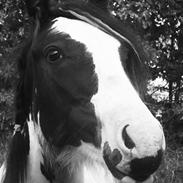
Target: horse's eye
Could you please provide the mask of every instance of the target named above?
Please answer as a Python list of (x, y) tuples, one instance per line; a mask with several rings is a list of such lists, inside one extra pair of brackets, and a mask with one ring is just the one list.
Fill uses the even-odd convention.
[(49, 47), (44, 50), (44, 54), (46, 58), (46, 60), (50, 63), (55, 63), (60, 61), (63, 57), (63, 55), (61, 51), (58, 47)]

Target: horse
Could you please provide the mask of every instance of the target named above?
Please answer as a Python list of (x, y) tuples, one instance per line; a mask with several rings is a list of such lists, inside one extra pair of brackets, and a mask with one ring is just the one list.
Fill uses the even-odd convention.
[(162, 127), (152, 114), (144, 103), (142, 96), (145, 79), (145, 68), (144, 63), (146, 58), (142, 48), (136, 38), (135, 34), (128, 25), (112, 16), (107, 9), (107, 1), (64, 0), (60, 1), (49, 0), (45, 1), (41, 0), (37, 1), (27, 1), (29, 14), (34, 18), (34, 30), (26, 44), (18, 61), (19, 75), (20, 75), (15, 97), (15, 129), (6, 159), (0, 170), (0, 183), (99, 183), (115, 183), (126, 182), (130, 183), (138, 181), (144, 182), (153, 182), (153, 174), (158, 168), (161, 162), (165, 148), (165, 140)]

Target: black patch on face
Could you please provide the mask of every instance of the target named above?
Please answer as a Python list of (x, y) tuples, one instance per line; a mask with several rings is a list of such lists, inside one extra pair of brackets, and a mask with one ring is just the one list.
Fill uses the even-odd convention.
[[(81, 140), (92, 143), (98, 147), (100, 143), (98, 136), (99, 123), (95, 115), (94, 108), (90, 102), (91, 97), (98, 91), (98, 82), (92, 57), (86, 50), (86, 47), (82, 44), (70, 38), (68, 35), (59, 33), (58, 34), (54, 34), (48, 31), (44, 31), (39, 36), (33, 47), (33, 55), (35, 71), (35, 85), (38, 93), (35, 96), (36, 107), (39, 112), (40, 118), (40, 123), (42, 131), (47, 140), (57, 146), (62, 147), (65, 145), (80, 145)], [(45, 57), (44, 53), (44, 49), (48, 47), (54, 47), (52, 46), (59, 48), (62, 53), (62, 59), (56, 63), (50, 64)]]
[(118, 151), (120, 150), (114, 149), (112, 152), (110, 147), (108, 143), (109, 142), (105, 142), (104, 144), (103, 157), (106, 164), (108, 168), (114, 177), (120, 180), (127, 175), (122, 172), (121, 172), (116, 168), (117, 164), (119, 164), (122, 159), (122, 156), (120, 152)]
[(159, 150), (156, 156), (144, 157), (146, 158), (139, 159), (137, 158), (132, 160), (130, 163), (131, 170), (130, 175), (132, 178), (138, 181), (143, 181), (145, 180), (157, 170), (161, 163), (163, 155), (163, 151), (161, 150)]
[[(94, 108), (93, 104), (89, 103), (84, 103), (80, 105), (71, 106), (73, 107), (72, 108), (69, 117), (69, 125), (71, 125), (70, 127), (72, 130), (72, 137), (76, 142), (76, 144), (78, 140), (81, 139), (86, 142), (91, 143), (92, 143), (97, 147), (99, 147), (101, 143), (100, 136), (100, 128), (98, 123), (96, 123), (97, 121), (97, 119), (95, 115)], [(73, 124), (75, 125), (72, 125)]]

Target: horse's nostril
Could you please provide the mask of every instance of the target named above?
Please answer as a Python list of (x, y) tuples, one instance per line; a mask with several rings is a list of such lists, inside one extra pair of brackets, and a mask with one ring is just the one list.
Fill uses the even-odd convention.
[(129, 149), (133, 149), (135, 147), (135, 143), (133, 141), (129, 136), (126, 130), (129, 125), (126, 125), (123, 129), (122, 133), (122, 137), (124, 141), (125, 146)]
[(130, 164), (131, 170), (130, 176), (134, 179), (138, 181), (143, 181), (145, 180), (152, 174), (157, 170), (161, 162), (163, 154), (163, 151), (161, 150), (159, 150), (156, 156), (147, 157), (140, 159), (135, 158), (137, 159), (132, 160)]

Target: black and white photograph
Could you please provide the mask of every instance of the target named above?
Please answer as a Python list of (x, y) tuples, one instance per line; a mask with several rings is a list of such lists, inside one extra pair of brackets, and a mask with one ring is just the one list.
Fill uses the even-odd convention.
[(183, 0), (30, 0), (0, 0), (0, 183), (183, 183)]

